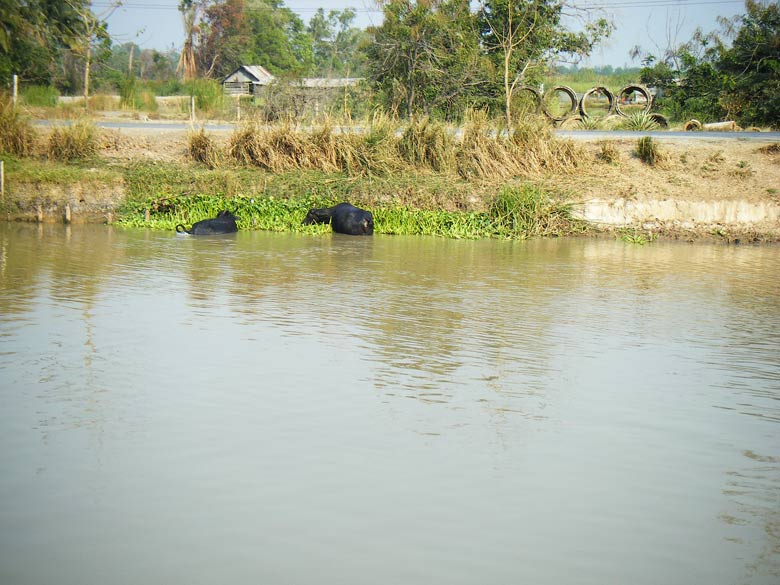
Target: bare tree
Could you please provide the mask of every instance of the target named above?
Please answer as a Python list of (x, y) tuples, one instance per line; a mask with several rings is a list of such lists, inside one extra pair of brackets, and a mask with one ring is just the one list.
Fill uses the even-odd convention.
[(511, 113), (511, 104), (514, 93), (519, 83), (521, 83), (530, 64), (531, 60), (526, 60), (520, 70), (516, 70), (513, 66), (515, 53), (526, 41), (535, 29), (538, 18), (538, 11), (534, 8), (530, 16), (520, 17), (517, 13), (515, 4), (513, 0), (508, 0), (506, 12), (500, 22), (498, 18), (488, 14), (483, 3), (481, 9), (484, 21), (490, 30), (493, 46), (488, 48), (497, 49), (503, 53), (503, 80), (505, 104), (505, 116), (507, 128), (511, 127), (512, 120)]
[(85, 104), (85, 108), (88, 107), (91, 69), (93, 56), (93, 44), (97, 41), (109, 39), (106, 24), (107, 18), (122, 4), (121, 0), (113, 0), (105, 10), (98, 14), (93, 13), (89, 5), (85, 6), (68, 1), (68, 4), (81, 20), (82, 26), (80, 33), (74, 36), (70, 48), (72, 53), (84, 61), (84, 75), (83, 92)]

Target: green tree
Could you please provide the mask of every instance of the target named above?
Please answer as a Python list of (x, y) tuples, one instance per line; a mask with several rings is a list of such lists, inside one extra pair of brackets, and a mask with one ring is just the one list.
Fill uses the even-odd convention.
[(312, 41), (299, 17), (283, 4), (283, 0), (182, 0), (180, 4), (184, 18), (185, 30), (185, 41), (178, 70), (188, 79), (197, 75), (205, 77), (220, 77), (228, 74), (238, 66), (244, 64), (262, 65), (275, 75), (286, 76), (298, 76), (308, 73), (313, 67)]
[(41, 84), (49, 84), (58, 79), (58, 74), (62, 69), (63, 54), (82, 31), (83, 23), (78, 11), (89, 8), (90, 0), (0, 0), (0, 80), (9, 84), (12, 74), (18, 74), (22, 82)]
[[(761, 125), (780, 126), (780, 9), (777, 2), (765, 3), (747, 0), (745, 14), (729, 19), (720, 19), (722, 31), (705, 34), (698, 28), (690, 40), (663, 50), (660, 60), (636, 47), (631, 56), (641, 56), (644, 66), (640, 79), (645, 83), (655, 85), (662, 90), (663, 97), (655, 100), (675, 118), (682, 119), (693, 117), (712, 120), (735, 119), (742, 125)], [(725, 41), (732, 38), (731, 46)]]
[(369, 73), (387, 106), (395, 113), (401, 111), (409, 116), (419, 113), (430, 114), (439, 109), (451, 109), (454, 104), (485, 83), (486, 77), (481, 61), (478, 29), (467, 0), (389, 0), (384, 6), (384, 23), (379, 27), (369, 30), (374, 40), (367, 47)]
[(569, 58), (578, 59), (588, 55), (599, 42), (611, 33), (613, 25), (603, 17), (585, 21), (582, 30), (574, 31), (567, 28), (562, 24), (564, 2), (557, 0), (485, 0), (479, 10), (483, 44), (500, 74), (506, 122), (509, 127), (512, 121), (512, 102), (516, 89), (521, 85), (539, 82), (546, 67), (554, 61)]
[(247, 0), (246, 4), (250, 31), (250, 44), (242, 54), (242, 58), (245, 64), (256, 64), (264, 66), (272, 73), (279, 76), (299, 76), (307, 74), (313, 67), (313, 56), (310, 36), (306, 33), (303, 21), (280, 0)]
[(780, 128), (780, 4), (776, 2), (763, 3), (752, 0), (746, 0), (746, 13), (735, 20), (735, 36), (730, 48), (724, 51), (717, 65), (717, 69), (724, 81), (720, 103), (728, 116), (734, 117), (743, 125), (769, 125)]
[(353, 26), (355, 11), (351, 9), (346, 9), (342, 11), (330, 11), (326, 17), (324, 11), (321, 7), (310, 20), (307, 31), (311, 38), (315, 71), (318, 76), (359, 76), (363, 74), (365, 67), (365, 53), (358, 50), (364, 41), (367, 33)]
[(222, 2), (216, 2), (206, 7), (199, 31), (198, 45), (196, 53), (197, 68), (205, 77), (218, 78), (223, 77), (229, 74), (242, 64), (242, 60), (245, 48), (252, 43), (251, 32), (247, 16), (245, 0), (226, 0)]

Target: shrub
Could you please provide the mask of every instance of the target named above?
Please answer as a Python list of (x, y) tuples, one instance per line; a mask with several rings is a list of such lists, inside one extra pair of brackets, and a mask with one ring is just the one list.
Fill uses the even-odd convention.
[(36, 135), (29, 121), (22, 118), (19, 112), (14, 106), (10, 99), (0, 99), (0, 153), (9, 154), (16, 156), (28, 156), (32, 154), (35, 147)]
[(26, 105), (36, 107), (56, 107), (59, 94), (55, 87), (35, 85), (31, 85), (24, 88), (21, 92), (21, 97)]
[(504, 187), (490, 203), (487, 213), (494, 225), (496, 235), (503, 237), (526, 237), (567, 233), (571, 231), (572, 223), (569, 207), (553, 200), (544, 190), (534, 185), (527, 184), (518, 188), (512, 187)]
[(643, 131), (652, 131), (659, 128), (659, 124), (653, 117), (651, 114), (644, 112), (635, 112), (630, 115), (622, 122), (621, 127), (626, 130)]
[(57, 128), (53, 130), (49, 138), (47, 154), (50, 160), (61, 161), (71, 161), (89, 159), (97, 153), (98, 145), (96, 128), (90, 121), (80, 120), (71, 125)]
[(664, 157), (657, 144), (651, 137), (644, 136), (638, 140), (637, 147), (635, 152), (641, 161), (651, 166), (653, 166), (663, 161)]
[[(202, 112), (207, 114), (220, 111), (224, 104), (224, 95), (222, 87), (218, 81), (206, 79), (197, 79), (189, 82), (185, 85), (185, 91), (195, 98), (195, 107)], [(187, 103), (185, 108), (189, 109), (189, 103)]]
[(138, 88), (134, 74), (125, 77), (118, 83), (120, 99), (120, 105), (124, 108), (135, 109), (137, 101)]

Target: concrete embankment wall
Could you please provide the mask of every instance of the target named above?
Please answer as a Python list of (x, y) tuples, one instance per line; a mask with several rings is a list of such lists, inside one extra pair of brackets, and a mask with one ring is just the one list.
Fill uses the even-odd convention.
[(671, 225), (685, 229), (699, 228), (709, 226), (729, 226), (733, 227), (780, 230), (780, 204), (771, 202), (760, 202), (754, 203), (738, 200), (705, 201), (654, 200), (644, 201), (620, 198), (612, 200), (593, 199), (575, 205), (574, 212), (575, 216), (588, 222), (616, 227), (623, 226), (636, 226)]

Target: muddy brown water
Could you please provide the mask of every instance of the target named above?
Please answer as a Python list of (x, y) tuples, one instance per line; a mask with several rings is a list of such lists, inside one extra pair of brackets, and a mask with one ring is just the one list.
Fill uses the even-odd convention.
[(2, 224), (0, 230), (0, 583), (13, 584), (262, 583), (295, 584), (599, 584), (777, 584), (780, 570), (780, 248), (667, 243), (639, 246), (611, 240), (461, 241), (413, 237), (310, 236), (253, 232), (206, 239), (118, 227)]

